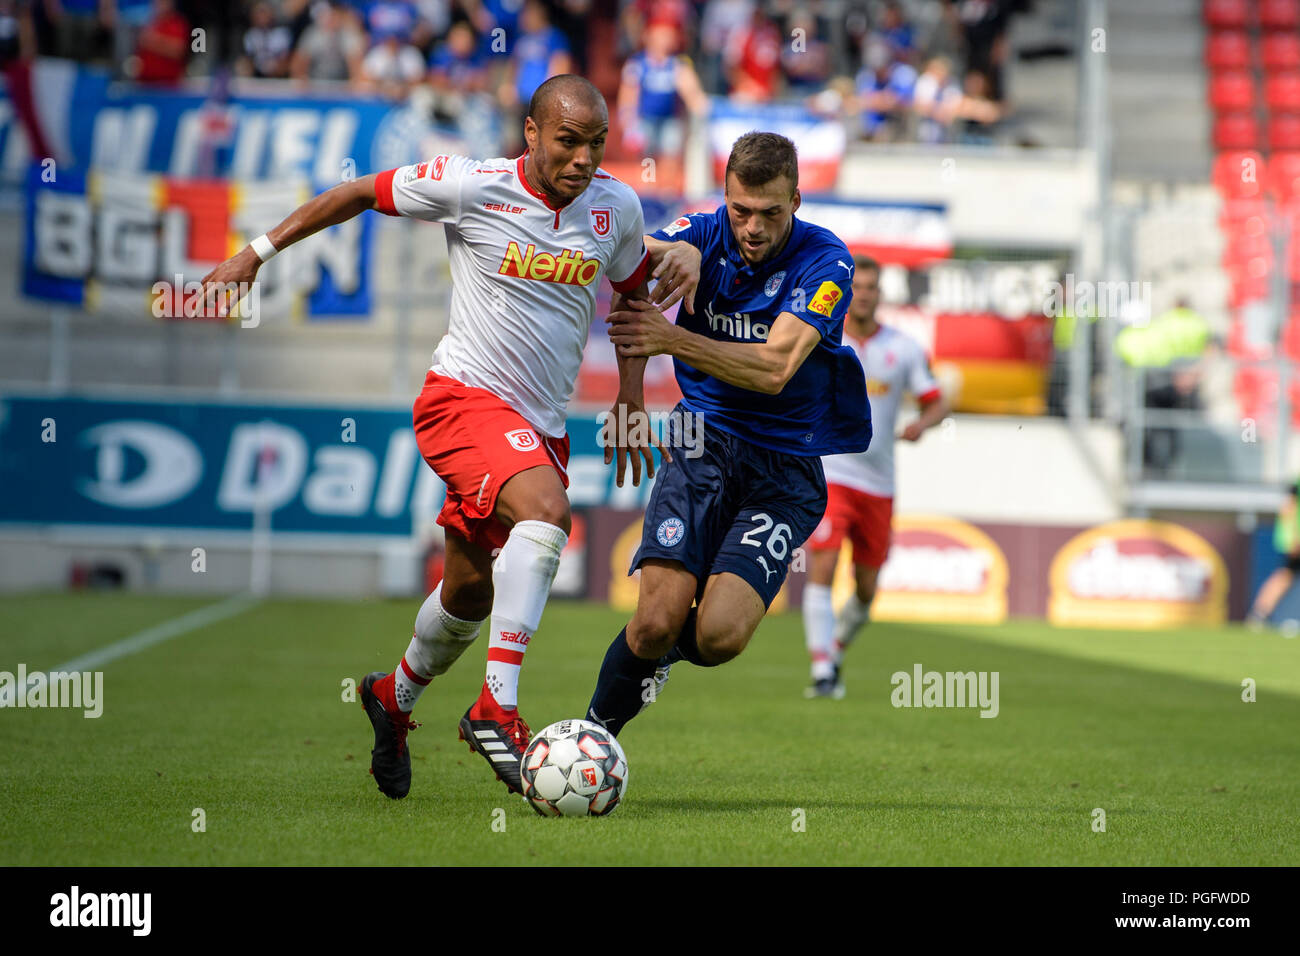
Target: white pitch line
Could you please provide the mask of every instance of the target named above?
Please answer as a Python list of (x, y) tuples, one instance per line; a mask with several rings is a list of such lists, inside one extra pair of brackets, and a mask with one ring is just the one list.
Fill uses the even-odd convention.
[[(243, 593), (158, 624), (45, 671), (34, 672), (28, 677), (29, 685), (36, 673), (93, 671), (117, 659), (132, 655), (170, 639), (242, 613), (262, 602), (258, 599)], [(14, 692), (7, 688), (0, 700), (0, 706), (12, 706)]]

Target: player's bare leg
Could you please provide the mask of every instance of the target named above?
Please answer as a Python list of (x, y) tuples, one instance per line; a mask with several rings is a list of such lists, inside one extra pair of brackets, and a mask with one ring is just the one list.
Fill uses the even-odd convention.
[(372, 673), (361, 682), (361, 702), (376, 733), (370, 769), (381, 792), (396, 800), (408, 794), (411, 780), (410, 756), (406, 743), (407, 733), (418, 725), (408, 717), (417, 700), (435, 676), (444, 673), (476, 638), (482, 623), (492, 606), (492, 555), (449, 529), (446, 536), (446, 557), (444, 578), (418, 611), (412, 639), (400, 663), (392, 674)]
[(845, 650), (853, 641), (869, 619), (871, 605), (874, 600), (880, 568), (862, 564), (854, 564), (855, 592), (840, 610), (836, 618), (836, 624), (833, 636), (836, 662), (841, 659)]
[(512, 530), (492, 565), (491, 578), (495, 588), (491, 604), (490, 639), (485, 680), (479, 696), (459, 722), (460, 737), (487, 760), (497, 777), (515, 792), (522, 792), (518, 763), (529, 742), (530, 730), (518, 712), (518, 686), (520, 670), (529, 642), (537, 630), (571, 526), (570, 506), (559, 474), (548, 465), (528, 468), (507, 480), (498, 495), (493, 515)]
[(682, 659), (701, 666), (716, 666), (732, 659), (744, 650), (766, 611), (762, 598), (746, 581), (728, 571), (710, 576), (698, 606), (692, 607), (698, 587), (697, 578), (679, 562), (649, 558), (642, 563), (638, 607), (633, 619), (615, 640), (605, 657), (587, 718), (600, 723), (617, 736), (629, 720), (657, 698), (672, 664)]
[(832, 585), (841, 550), (836, 548), (809, 549), (808, 579), (802, 594), (802, 610), (807, 648), (811, 659), (811, 683), (804, 693), (807, 698), (838, 698), (843, 696), (843, 686), (839, 679), (838, 657), (834, 647), (835, 614), (832, 602)]

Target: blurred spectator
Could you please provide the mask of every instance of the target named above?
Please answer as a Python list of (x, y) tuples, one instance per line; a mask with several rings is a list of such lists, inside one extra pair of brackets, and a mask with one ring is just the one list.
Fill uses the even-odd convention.
[(106, 56), (113, 22), (114, 6), (109, 0), (41, 0), (41, 10), (54, 32), (54, 55), (84, 61), (98, 60)]
[(953, 77), (951, 63), (946, 57), (933, 57), (927, 62), (923, 71), (916, 81), (913, 94), (913, 109), (918, 118), (916, 138), (919, 143), (943, 143), (949, 140), (950, 128), (957, 114), (962, 98), (962, 92)]
[(732, 100), (741, 103), (762, 103), (771, 101), (776, 96), (781, 76), (782, 35), (775, 23), (760, 6), (754, 10), (748, 23), (733, 34), (726, 55), (729, 95)]
[(551, 24), (546, 6), (539, 0), (526, 0), (519, 19), (519, 36), (514, 44), (499, 95), (504, 107), (525, 110), (535, 90), (549, 77), (571, 71), (572, 61), (564, 35)]
[(678, 31), (672, 24), (654, 23), (644, 33), (644, 50), (630, 58), (625, 65), (618, 95), (618, 111), (624, 134), (624, 145), (630, 151), (654, 157), (681, 155), (685, 131), (678, 115), (680, 102), (693, 114), (704, 115), (708, 110), (708, 101), (689, 58), (676, 54)]
[(962, 94), (957, 105), (958, 142), (970, 145), (992, 145), (995, 131), (1006, 110), (990, 97), (990, 86), (987, 76), (979, 70), (968, 70), (964, 81)]
[[(1198, 411), (1203, 409), (1200, 394), (1201, 371), (1195, 361), (1180, 358), (1172, 365), (1167, 381), (1148, 389), (1145, 398), (1146, 408), (1169, 410)], [(1148, 427), (1144, 437), (1144, 463), (1155, 476), (1167, 475), (1175, 463), (1182, 448), (1178, 429), (1170, 427)]]
[(36, 53), (36, 38), (30, 0), (0, 0), (0, 74), (5, 78), (9, 100), (26, 135), (30, 154), (33, 159), (55, 158), (45, 137), (33, 100), (31, 80), (31, 65)]
[(1275, 569), (1262, 584), (1246, 617), (1246, 623), (1253, 628), (1258, 628), (1269, 620), (1281, 599), (1291, 587), (1300, 568), (1300, 483), (1293, 483), (1287, 489), (1287, 496), (1275, 520), (1273, 538), (1274, 550), (1285, 558), (1284, 563)]
[(413, 85), (422, 81), (425, 75), (425, 61), (418, 49), (408, 41), (409, 34), (397, 27), (387, 27), (373, 33), (375, 44), (362, 60), (358, 86), (363, 90), (377, 92), (384, 97), (394, 100), (404, 100)]
[(887, 0), (884, 6), (879, 26), (872, 32), (872, 36), (886, 43), (894, 60), (912, 65), (916, 62), (917, 53), (914, 29), (906, 20), (901, 4), (894, 0)]
[(831, 46), (821, 38), (823, 31), (819, 29), (816, 16), (806, 7), (801, 7), (790, 16), (785, 34), (788, 41), (782, 47), (781, 54), (782, 66), (790, 92), (801, 95), (812, 95), (825, 88), (831, 74)]
[(724, 75), (726, 51), (731, 47), (735, 35), (746, 28), (753, 14), (753, 0), (711, 0), (705, 6), (701, 17), (700, 34), (700, 71), (703, 88), (712, 93), (724, 93), (725, 79)]
[(176, 84), (184, 74), (186, 62), (190, 52), (191, 39), (189, 22), (176, 10), (172, 0), (153, 0), (153, 18), (143, 28), (138, 35), (135, 55), (126, 67), (126, 74), (140, 83)]
[(264, 0), (255, 4), (250, 12), (250, 25), (243, 38), (243, 55), (236, 66), (241, 75), (267, 78), (283, 78), (288, 76), (290, 56), (292, 52), (292, 32), (287, 25), (276, 22), (274, 8)]
[(403, 0), (369, 0), (356, 3), (361, 14), (363, 27), (374, 46), (392, 36), (398, 36), (405, 39), (413, 37), (420, 23), (420, 17), (414, 3)]
[(291, 58), (290, 73), (296, 81), (320, 80), (337, 81), (354, 80), (360, 77), (362, 60), (365, 54), (365, 38), (338, 2), (325, 2), (313, 8), (313, 24), (304, 31)]
[(1007, 0), (948, 0), (949, 5), (955, 7), (965, 40), (967, 69), (979, 71), (988, 77), (990, 98), (998, 102), (1004, 99), (1003, 78), (1002, 74), (1008, 47), (1006, 35), (1013, 4)]
[(907, 64), (893, 61), (888, 46), (876, 38), (868, 41), (865, 57), (865, 64), (856, 81), (856, 109), (861, 115), (863, 136), (868, 139), (883, 140), (898, 137), (906, 111), (911, 105), (917, 78), (916, 71)]
[(520, 0), (464, 0), (463, 4), (480, 39), (480, 52), (486, 57), (494, 55), (510, 56), (518, 36), (522, 5)]
[(444, 42), (436, 48), (429, 61), (429, 83), (433, 96), (431, 106), (434, 117), (446, 121), (453, 121), (461, 115), (473, 97), (484, 94), (488, 88), (488, 70), (472, 28), (467, 21), (459, 21), (451, 27)]

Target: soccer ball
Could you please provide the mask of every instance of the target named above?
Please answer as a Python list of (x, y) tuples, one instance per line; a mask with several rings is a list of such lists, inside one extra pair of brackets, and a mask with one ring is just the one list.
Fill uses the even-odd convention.
[(525, 799), (543, 816), (599, 816), (611, 813), (618, 805), (626, 789), (628, 777), (627, 761), (621, 747), (613, 735), (598, 725), (584, 720), (572, 719), (552, 723), (533, 738), (521, 759), (521, 774)]

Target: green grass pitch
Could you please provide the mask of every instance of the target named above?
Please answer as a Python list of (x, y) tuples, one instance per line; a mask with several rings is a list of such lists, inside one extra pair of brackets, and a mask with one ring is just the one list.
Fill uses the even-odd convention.
[[(1023, 620), (999, 626), (872, 624), (849, 653), (844, 701), (802, 699), (808, 669), (798, 615), (766, 619), (744, 656), (718, 669), (676, 666), (665, 693), (621, 735), (631, 769), (624, 805), (604, 819), (543, 819), (491, 777), (487, 764), (456, 739), (456, 723), (481, 684), (485, 638), (431, 687), (415, 710), (413, 791), (403, 802), (383, 798), (367, 773), (372, 733), (358, 703), (342, 701), (344, 679), (394, 667), (406, 645), (418, 601), (273, 601), (104, 665), (104, 714), (97, 720), (69, 710), (0, 709), (0, 863), (7, 865), (149, 865), (402, 864), (1295, 865), (1300, 862), (1300, 641), (1234, 627), (1172, 632), (1072, 631)], [(52, 594), (0, 598), (0, 671), (44, 670), (207, 604), (213, 599), (107, 594)], [(554, 720), (582, 715), (605, 647), (626, 618), (601, 606), (556, 601), (549, 607), (522, 671), (523, 713), (535, 730)], [(919, 663), (927, 670), (999, 672), (1000, 714), (987, 720), (975, 710), (893, 708), (889, 675)], [(1256, 681), (1256, 702), (1242, 701), (1245, 678)], [(1094, 809), (1105, 810), (1105, 832), (1094, 832)], [(194, 832), (194, 809), (202, 808), (207, 829)]]

